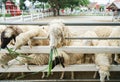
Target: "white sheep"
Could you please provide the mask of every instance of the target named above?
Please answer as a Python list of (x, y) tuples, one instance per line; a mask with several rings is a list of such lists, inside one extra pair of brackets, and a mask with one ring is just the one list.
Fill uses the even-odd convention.
[(51, 22), (50, 22), (49, 26), (50, 28), (49, 33), (50, 43), (50, 47), (54, 47), (58, 48), (64, 46), (66, 46), (70, 44), (70, 40), (65, 40), (65, 37), (70, 37), (71, 35), (71, 33), (69, 29), (67, 29), (69, 28), (65, 26), (62, 21), (58, 19), (59, 20), (54, 20)]
[[(52, 68), (56, 67), (55, 66), (60, 64), (64, 67), (70, 65), (76, 64), (80, 64), (83, 63), (83, 54), (71, 54), (73, 53), (69, 54), (64, 51), (60, 51), (59, 49), (58, 54), (56, 57), (54, 53), (53, 55), (54, 55), (52, 64)], [(63, 71), (60, 77), (60, 79), (63, 79), (64, 77), (64, 73), (66, 72)], [(74, 79), (74, 73), (75, 72), (71, 71), (71, 79)]]
[[(89, 39), (83, 40), (85, 39), (81, 40), (81, 45), (84, 46), (96, 46), (98, 44), (98, 40)], [(84, 53), (84, 63), (94, 63), (94, 54), (92, 53)], [(98, 37), (96, 33), (93, 31), (88, 31), (84, 33), (81, 37), (96, 37), (97, 38)]]
[(15, 41), (16, 36), (18, 36), (21, 32), (22, 34), (22, 30), (16, 26), (10, 25), (11, 26), (7, 26), (1, 33), (1, 48), (6, 48), (8, 44), (9, 44), (11, 40), (14, 40)]
[[(100, 81), (103, 82), (104, 82), (106, 77), (107, 77), (108, 81), (109, 80), (110, 72), (109, 74), (111, 64), (112, 62), (112, 56), (111, 58), (112, 54), (108, 53), (103, 53), (105, 52), (101, 53), (95, 53), (95, 63), (99, 72), (100, 77)], [(108, 42), (109, 41), (104, 40), (100, 40), (97, 46), (110, 46)]]
[(26, 32), (22, 33), (16, 37), (16, 41), (15, 45), (16, 49), (20, 48), (22, 46), (28, 44), (31, 48), (31, 46), (40, 45), (48, 45), (49, 43), (49, 41), (47, 40), (42, 41), (44, 40), (32, 40), (33, 36), (34, 37), (42, 36), (41, 37), (43, 36), (44, 38), (46, 36), (47, 38), (47, 35), (45, 31), (41, 28), (36, 28), (31, 30), (30, 30)]
[[(120, 27), (115, 27), (112, 31), (109, 37), (120, 37)], [(110, 47), (111, 46), (120, 46), (120, 40), (109, 40)], [(115, 62), (119, 63), (120, 61), (118, 57), (119, 54), (115, 53), (115, 55), (114, 62)]]
[[(42, 66), (43, 65), (47, 65), (48, 63), (49, 58), (49, 54), (39, 54), (35, 53), (37, 54), (27, 54), (26, 57), (19, 56), (16, 58), (8, 62), (9, 65), (14, 65), (12, 64), (21, 65), (26, 65), (29, 70), (31, 69), (27, 66), (30, 65), (38, 65)], [(44, 70), (43, 72), (42, 70), (43, 75), (42, 73), (42, 78), (46, 77), (45, 76)]]

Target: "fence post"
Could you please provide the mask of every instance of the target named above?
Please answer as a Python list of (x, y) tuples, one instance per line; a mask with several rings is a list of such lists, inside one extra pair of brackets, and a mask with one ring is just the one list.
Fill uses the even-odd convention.
[(44, 13), (42, 11), (41, 14), (42, 18), (44, 18)]
[(5, 15), (6, 13), (5, 4), (2, 4), (2, 9), (3, 13), (2, 16), (3, 14), (3, 19), (1, 20), (6, 21)]
[(38, 21), (40, 17), (40, 9), (38, 12)]
[(24, 21), (23, 15), (23, 11), (22, 9), (21, 20), (22, 21)]
[(33, 21), (33, 14), (31, 12), (31, 21)]

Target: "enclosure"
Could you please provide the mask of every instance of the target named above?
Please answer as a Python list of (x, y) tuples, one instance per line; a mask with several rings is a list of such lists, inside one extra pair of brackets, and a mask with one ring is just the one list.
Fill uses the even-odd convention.
[[(70, 65), (64, 68), (61, 67), (63, 66), (58, 66), (56, 67), (52, 70), (53, 74), (48, 77), (43, 78), (43, 79), (41, 78), (42, 74), (42, 71), (47, 72), (47, 70), (45, 70), (48, 65), (39, 66), (35, 65), (31, 65), (29, 66), (30, 70), (27, 69), (25, 65), (13, 65), (8, 68), (0, 68), (1, 76), (1, 80), (7, 80), (11, 81), (15, 79), (15, 77), (17, 77), (19, 81), (23, 81), (23, 80), (28, 82), (29, 81), (42, 81), (40, 82), (46, 81), (50, 82), (59, 81), (63, 82), (61, 81), (67, 82), (65, 81), (74, 82), (99, 82), (99, 77), (98, 75), (95, 79), (94, 76), (95, 71), (98, 71), (95, 66), (95, 64), (83, 64), (79, 65)], [(71, 53), (98, 53), (102, 52), (109, 53), (120, 53), (120, 47), (116, 46), (109, 46), (111, 47), (105, 46), (98, 46), (100, 47), (94, 46), (74, 46), (65, 46), (61, 48), (58, 49)], [(96, 26), (111, 26), (115, 27), (120, 25), (120, 23), (63, 23), (67, 26), (71, 26), (71, 28), (70, 29), (74, 31), (73, 32), (81, 34), (85, 32), (87, 30), (93, 29), (95, 25)], [(28, 46), (24, 46), (19, 50), (17, 50), (17, 52), (22, 53), (50, 53), (50, 47), (48, 46), (34, 46), (31, 48)], [(120, 66), (118, 65), (112, 65), (110, 71), (111, 77), (110, 75), (110, 80), (105, 82), (118, 82), (120, 81), (119, 76)], [(104, 40), (113, 39), (120, 39), (119, 37), (104, 38), (90, 37), (66, 37), (66, 39), (78, 40), (85, 39), (87, 40), (92, 39)], [(8, 22), (4, 23), (0, 23), (2, 25), (44, 25), (44, 26), (48, 24), (47, 22), (43, 23), (34, 23), (30, 22), (26, 23), (11, 23)], [(64, 79), (59, 79), (60, 75), (62, 71), (66, 71)], [(71, 79), (70, 76), (70, 72), (73, 71), (75, 72), (75, 79)], [(48, 39), (45, 37), (36, 37), (32, 39), (43, 39), (41, 40)], [(0, 53), (8, 53), (8, 51), (3, 49), (1, 49)], [(21, 78), (21, 72), (24, 72), (25, 74), (25, 76)], [(79, 32), (73, 29), (81, 28), (83, 29), (79, 29)], [(7, 74), (9, 73), (13, 73), (11, 75)], [(8, 76), (9, 78), (5, 77)], [(86, 25), (87, 27), (87, 28), (85, 27)], [(9, 46), (12, 47), (14, 46)], [(84, 28), (82, 28), (83, 26)]]

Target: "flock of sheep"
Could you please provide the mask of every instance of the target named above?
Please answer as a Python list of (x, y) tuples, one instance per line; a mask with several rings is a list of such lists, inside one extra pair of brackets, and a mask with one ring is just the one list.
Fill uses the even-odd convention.
[[(65, 37), (79, 36), (84, 37), (119, 37), (120, 35), (120, 27), (115, 27), (115, 28), (108, 26), (110, 27), (106, 27), (102, 28), (97, 26), (94, 30), (88, 31), (87, 31), (81, 35), (73, 34), (69, 28), (63, 24), (62, 20), (54, 20), (47, 25), (49, 26), (31, 26), (27, 25), (25, 26), (19, 25), (15, 26), (15, 25), (2, 26), (2, 25), (0, 26), (1, 40), (0, 45), (1, 43), (1, 48), (4, 49), (9, 47), (9, 45), (14, 45), (15, 49), (20, 49), (22, 46), (27, 45), (31, 47), (32, 49), (32, 46), (50, 46), (50, 48), (59, 48), (63, 46), (120, 46), (120, 40), (96, 40), (92, 39), (88, 40), (75, 40), (65, 39)], [(119, 55), (115, 53), (103, 53), (105, 52), (99, 53), (89, 53), (91, 54), (85, 53), (70, 53), (60, 50), (62, 51), (58, 51), (58, 55), (53, 55), (52, 68), (53, 70), (56, 65), (62, 64), (63, 68), (64, 67), (68, 65), (79, 64), (88, 64), (93, 63), (95, 64), (99, 74), (101, 82), (104, 82), (106, 77), (107, 77), (108, 80), (110, 75), (110, 70), (111, 64), (115, 63), (117, 64), (120, 62), (119, 57)], [(17, 56), (15, 58), (10, 55), (6, 53), (0, 53), (0, 64), (3, 68), (5, 65), (16, 64), (25, 64), (32, 65), (30, 64), (41, 65), (47, 65), (49, 60), (49, 54), (35, 53), (28, 54), (27, 52), (25, 55), (30, 58), (28, 58)], [(39, 40), (31, 39), (34, 37), (48, 37), (48, 39), (44, 40)], [(63, 72), (60, 78), (63, 79), (64, 77), (64, 72)], [(72, 75), (71, 78), (74, 79), (74, 72), (71, 72)]]

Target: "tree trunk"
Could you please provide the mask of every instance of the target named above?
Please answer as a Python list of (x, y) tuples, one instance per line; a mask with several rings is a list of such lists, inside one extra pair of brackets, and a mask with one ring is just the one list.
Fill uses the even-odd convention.
[(60, 16), (60, 12), (58, 11), (61, 9), (57, 9), (57, 15)]
[(71, 7), (71, 12), (73, 12), (73, 7)]
[(53, 15), (56, 16), (56, 8), (53, 8)]

